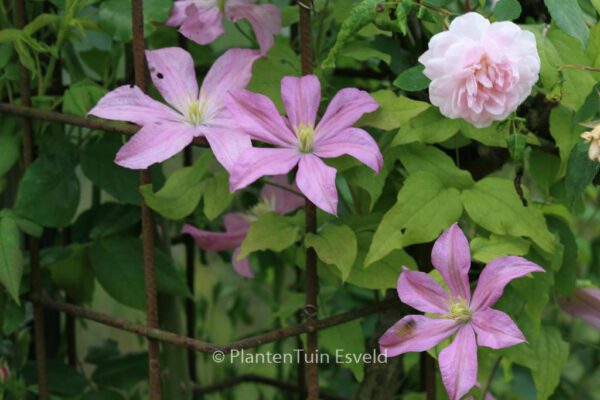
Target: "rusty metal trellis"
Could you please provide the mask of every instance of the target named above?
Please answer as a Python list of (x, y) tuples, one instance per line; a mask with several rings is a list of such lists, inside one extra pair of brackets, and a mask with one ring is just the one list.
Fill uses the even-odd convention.
[[(207, 353), (222, 352), (226, 354), (233, 350), (254, 348), (291, 337), (307, 334), (306, 350), (308, 359), (317, 352), (317, 331), (322, 330), (400, 306), (399, 300), (388, 300), (323, 319), (317, 319), (317, 307), (318, 285), (316, 252), (310, 248), (306, 251), (306, 283), (305, 322), (270, 331), (227, 344), (214, 344), (194, 339), (193, 316), (188, 315), (188, 337), (159, 329), (154, 254), (154, 233), (151, 211), (142, 199), (142, 230), (147, 310), (147, 324), (143, 325), (119, 319), (100, 312), (50, 298), (44, 295), (42, 291), (38, 238), (26, 237), (31, 267), (31, 293), (26, 297), (34, 304), (34, 334), (39, 400), (49, 399), (44, 332), (44, 309), (50, 309), (142, 336), (148, 339), (149, 384), (151, 400), (161, 400), (161, 389), (159, 355), (159, 341), (188, 349), (192, 355), (196, 352)], [(28, 70), (21, 64), (20, 69), (20, 83), (21, 105), (0, 103), (0, 111), (22, 117), (23, 131), (23, 156), (25, 168), (31, 164), (35, 155), (32, 120), (48, 121), (130, 136), (140, 130), (137, 126), (36, 109), (31, 107), (30, 78)], [(319, 394), (318, 375), (318, 365), (316, 361), (307, 363), (306, 388), (299, 388), (292, 384), (254, 375), (244, 375), (203, 388), (196, 388), (195, 393), (200, 395), (225, 389), (239, 383), (250, 382), (272, 385), (286, 391), (297, 391), (308, 394), (308, 399), (342, 399), (342, 397), (324, 393)], [(145, 91), (147, 78), (143, 24), (143, 0), (131, 0), (132, 8), (133, 54), (135, 84)], [(299, 0), (301, 58), (302, 74), (312, 74), (311, 5), (307, 4), (309, 0)], [(315, 205), (306, 201), (306, 232), (315, 232), (317, 226)], [(21, 30), (26, 24), (25, 0), (16, 0), (15, 15), (15, 26)], [(193, 242), (185, 242), (188, 277), (193, 276), (194, 258)], [(143, 170), (140, 175), (141, 184), (151, 183), (149, 170)], [(191, 165), (191, 153), (189, 147), (184, 153), (184, 165)], [(197, 138), (191, 145), (207, 147), (205, 139)], [(194, 380), (195, 366), (190, 369)], [(193, 303), (190, 309), (193, 315)]]

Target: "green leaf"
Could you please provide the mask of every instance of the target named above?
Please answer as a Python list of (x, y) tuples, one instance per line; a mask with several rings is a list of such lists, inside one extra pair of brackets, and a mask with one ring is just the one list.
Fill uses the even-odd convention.
[(336, 64), (336, 60), (339, 55), (348, 42), (355, 38), (356, 34), (363, 28), (373, 21), (377, 13), (377, 6), (380, 0), (363, 0), (352, 9), (349, 16), (342, 24), (339, 31), (334, 45), (329, 52), (326, 58), (320, 66), (325, 69), (330, 68), (334, 68)]
[(360, 382), (364, 376), (364, 362), (358, 361), (355, 357), (362, 357), (365, 353), (365, 339), (362, 327), (360, 321), (356, 320), (335, 327), (323, 330), (319, 332), (319, 339), (320, 343), (332, 356), (335, 360), (339, 360), (342, 366), (351, 370), (355, 378)]
[(578, 261), (578, 245), (574, 234), (567, 221), (555, 216), (548, 216), (547, 219), (549, 228), (559, 239), (563, 249), (562, 259), (560, 260), (559, 269), (556, 274), (555, 285), (556, 291), (562, 295), (570, 297), (576, 285)]
[(287, 248), (296, 242), (300, 237), (300, 227), (294, 223), (292, 218), (283, 216), (275, 213), (268, 213), (261, 216), (255, 221), (251, 225), (247, 235), (241, 246), (239, 258), (243, 258), (256, 251), (269, 250), (279, 252)]
[(529, 156), (529, 166), (528, 170), (535, 181), (544, 193), (548, 194), (551, 186), (556, 180), (560, 166), (560, 159), (554, 155), (538, 149), (537, 148), (533, 148)]
[[(94, 241), (90, 250), (90, 258), (95, 275), (101, 285), (114, 299), (128, 306), (143, 310), (145, 306), (144, 267), (142, 243), (138, 238), (131, 238), (115, 237)], [(189, 290), (175, 269), (170, 259), (160, 251), (155, 250), (157, 288), (159, 292), (184, 297), (190, 296)]]
[(516, 19), (520, 16), (522, 9), (520, 3), (516, 0), (499, 0), (496, 4), (493, 10), (493, 14), (497, 21), (511, 21)]
[(81, 399), (84, 400), (127, 400), (120, 393), (115, 391), (102, 389), (102, 390), (86, 392)]
[(408, 69), (404, 71), (393, 81), (393, 85), (403, 90), (410, 92), (423, 90), (427, 89), (431, 81), (423, 73), (424, 69), (424, 65), (418, 65)]
[(204, 201), (204, 213), (209, 220), (212, 220), (219, 216), (222, 212), (228, 208), (231, 203), (233, 196), (229, 189), (229, 176), (226, 174), (222, 174), (206, 179), (203, 184), (202, 193)]
[(20, 304), (19, 293), (23, 270), (23, 259), (21, 251), (20, 234), (17, 224), (13, 218), (0, 218), (0, 281), (17, 304)]
[(588, 151), (590, 145), (580, 139), (571, 152), (566, 169), (565, 185), (567, 206), (572, 211), (576, 201), (583, 193), (586, 187), (591, 184), (594, 178), (600, 169), (600, 163), (594, 161), (589, 158)]
[(559, 150), (561, 164), (558, 176), (561, 177), (565, 175), (565, 173), (571, 152), (580, 139), (580, 134), (583, 130), (583, 128), (574, 123), (574, 112), (571, 111), (564, 107), (559, 106), (559, 107), (553, 109), (550, 115), (550, 133), (554, 139)]
[(531, 369), (531, 373), (537, 390), (537, 394), (536, 399), (542, 400), (546, 400), (553, 394), (559, 383), (561, 374), (566, 365), (569, 354), (569, 345), (562, 338), (559, 330), (554, 327), (544, 326), (537, 337), (533, 338), (528, 338), (529, 344), (522, 344), (502, 351), (506, 356), (510, 360)]
[[(100, 27), (115, 39), (121, 42), (129, 42), (132, 38), (132, 17), (131, 2), (119, 0), (108, 0), (101, 3), (98, 14)], [(148, 37), (155, 29), (154, 23), (161, 23), (167, 21), (172, 4), (163, 0), (143, 0), (144, 18), (144, 36)]]
[(533, 206), (524, 207), (516, 192), (512, 181), (493, 177), (488, 177), (477, 182), (473, 187), (462, 192), (461, 197), (465, 209), (474, 222), (491, 232), (500, 235), (508, 235), (518, 237), (524, 236), (530, 238), (543, 250), (548, 253), (552, 253), (554, 246), (554, 238), (547, 228), (545, 220), (541, 211)]
[(401, 126), (392, 143), (392, 146), (416, 142), (431, 143), (436, 143), (443, 142), (449, 139), (457, 133), (460, 127), (460, 121), (449, 119), (441, 115), (437, 109), (432, 107), (409, 121), (409, 123)]
[(586, 22), (585, 15), (581, 9), (577, 0), (543, 0), (547, 7), (554, 22), (561, 30), (570, 35), (579, 39), (584, 48), (586, 46), (590, 35)]
[(102, 360), (92, 374), (93, 381), (101, 387), (109, 387), (128, 390), (140, 382), (147, 380), (148, 372), (148, 358), (147, 353), (130, 353), (123, 355)]
[(115, 135), (105, 135), (101, 136), (98, 140), (92, 139), (87, 142), (81, 151), (80, 155), (82, 171), (94, 184), (118, 200), (127, 204), (140, 205), (141, 198), (137, 189), (139, 185), (139, 173), (134, 170), (124, 168), (118, 165), (114, 161), (115, 155), (123, 144), (122, 140)]
[(477, 237), (470, 242), (470, 246), (472, 254), (472, 258), (477, 261), (484, 263), (488, 263), (497, 258), (505, 256), (522, 256), (528, 253), (531, 244), (526, 240), (516, 237), (491, 234), (489, 238)]
[(86, 116), (87, 114), (98, 102), (106, 93), (106, 89), (90, 81), (82, 81), (72, 85), (65, 91), (63, 103), (63, 112), (66, 113), (82, 116)]
[(510, 135), (506, 137), (507, 148), (508, 148), (511, 159), (514, 163), (520, 165), (523, 161), (524, 156), (527, 145), (527, 139), (525, 135), (519, 133), (515, 133)]
[(474, 181), (469, 172), (458, 168), (452, 159), (441, 150), (434, 147), (421, 144), (409, 144), (411, 145), (402, 146), (399, 151), (399, 157), (407, 171), (410, 174), (420, 171), (425, 171), (436, 176), (446, 187), (454, 187), (458, 189), (465, 189), (473, 186)]
[(399, 128), (413, 118), (431, 107), (428, 103), (410, 99), (404, 96), (398, 96), (393, 92), (389, 90), (381, 90), (370, 94), (380, 105), (379, 109), (372, 113), (363, 116), (358, 122), (357, 126), (367, 126), (388, 131)]
[(19, 216), (11, 209), (2, 209), (0, 212), (0, 218), (4, 217), (8, 218), (12, 218), (16, 222), (19, 229), (25, 233), (32, 236), (40, 238), (43, 232), (43, 228), (37, 224), (27, 219), (23, 218)]
[(43, 226), (52, 227), (62, 227), (68, 225), (75, 215), (79, 203), (80, 193), (79, 181), (75, 173), (73, 164), (63, 157), (40, 157), (28, 167), (23, 178), (20, 182), (15, 209), (18, 214)]
[(460, 127), (460, 131), (465, 137), (482, 143), (489, 146), (500, 147), (507, 147), (506, 138), (508, 135), (508, 129), (502, 129), (498, 123), (495, 123), (485, 128), (477, 128), (465, 121), (461, 121)]
[(69, 247), (69, 254), (65, 257), (49, 265), (50, 273), (53, 281), (57, 286), (65, 291), (70, 298), (77, 303), (91, 303), (94, 287), (94, 277), (88, 255), (88, 247), (78, 244), (74, 244)]
[(417, 171), (409, 176), (398, 194), (396, 203), (384, 216), (374, 235), (372, 243), (365, 261), (365, 266), (368, 266), (384, 257), (392, 251), (412, 244), (429, 242), (437, 238), (441, 232), (459, 219), (462, 213), (462, 208), (459, 191), (454, 188), (447, 188), (439, 178), (426, 171)]
[(170, 219), (176, 220), (181, 219), (191, 214), (197, 206), (200, 200), (202, 193), (201, 181), (208, 171), (208, 165), (211, 159), (209, 152), (205, 152), (202, 157), (199, 157), (191, 167), (184, 167), (174, 172), (166, 181), (163, 187), (154, 194), (151, 184), (140, 186), (140, 192), (144, 198), (148, 206), (163, 216)]
[(20, 146), (20, 141), (19, 137), (16, 133), (18, 128), (16, 127), (15, 120), (4, 117), (0, 121), (0, 173), (0, 177), (5, 175), (19, 158)]
[(352, 229), (345, 225), (338, 225), (328, 224), (317, 234), (313, 234), (309, 233), (305, 238), (305, 243), (306, 247), (314, 248), (318, 256), (324, 263), (336, 266), (340, 272), (343, 280), (346, 280), (355, 262), (357, 251), (357, 241), (354, 233)]

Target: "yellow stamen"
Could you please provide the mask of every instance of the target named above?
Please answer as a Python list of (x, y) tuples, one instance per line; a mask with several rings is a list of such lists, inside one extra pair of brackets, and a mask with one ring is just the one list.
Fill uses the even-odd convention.
[(472, 313), (468, 305), (465, 300), (459, 297), (457, 301), (453, 303), (450, 307), (450, 312), (451, 316), (450, 317), (455, 320), (464, 323), (469, 322), (472, 318)]
[(203, 101), (201, 102), (197, 100), (190, 101), (188, 108), (188, 112), (187, 116), (188, 120), (192, 125), (196, 126), (200, 125), (203, 121), (204, 117), (205, 102)]
[(314, 137), (314, 128), (310, 125), (301, 124), (295, 128), (295, 132), (298, 138), (300, 146), (300, 151), (306, 153), (312, 152), (313, 141)]

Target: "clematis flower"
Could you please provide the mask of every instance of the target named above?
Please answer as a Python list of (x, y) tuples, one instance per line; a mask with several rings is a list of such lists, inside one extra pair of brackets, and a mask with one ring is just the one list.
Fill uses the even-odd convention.
[(378, 109), (378, 104), (367, 92), (353, 88), (343, 89), (334, 96), (320, 122), (316, 125), (316, 117), (320, 102), (320, 82), (314, 74), (302, 77), (283, 77), (281, 84), (281, 94), (288, 118), (282, 118), (272, 101), (266, 96), (243, 90), (232, 91), (227, 105), (239, 127), (254, 139), (276, 146), (276, 148), (251, 148), (241, 154), (230, 176), (230, 186), (232, 191), (244, 188), (262, 176), (286, 174), (297, 165), (296, 183), (301, 192), (311, 201), (325, 211), (335, 215), (337, 211), (338, 196), (335, 183), (336, 169), (326, 165), (320, 158), (332, 158), (347, 154), (352, 156), (367, 165), (377, 173), (383, 165), (383, 159), (376, 142), (366, 131), (351, 126), (364, 114)]
[(576, 288), (571, 298), (559, 297), (559, 303), (562, 309), (573, 315), (582, 319), (600, 331), (600, 290), (593, 288)]
[(252, 64), (260, 56), (256, 51), (241, 49), (229, 50), (216, 60), (207, 74), (199, 91), (195, 75), (194, 63), (190, 54), (183, 49), (174, 47), (151, 51), (145, 51), (153, 83), (170, 107), (147, 96), (136, 86), (124, 85), (106, 94), (88, 114), (107, 119), (132, 122), (142, 127), (117, 153), (115, 162), (123, 167), (133, 169), (143, 169), (155, 163), (161, 162), (175, 155), (192, 142), (195, 137), (205, 137), (218, 161), (229, 171), (240, 153), (251, 146), (251, 140), (242, 132), (232, 127), (231, 116), (224, 103), (226, 93), (230, 90), (246, 87), (250, 79)]
[(429, 49), (419, 58), (419, 62), (425, 66), (424, 73), (430, 79), (429, 94), (431, 103), (440, 108), (441, 113), (450, 118), (462, 118), (479, 128), (489, 126), (493, 121), (506, 119), (530, 94), (533, 85), (537, 82), (540, 69), (540, 63), (534, 35), (530, 32), (522, 30), (516, 24), (507, 21), (491, 23), (479, 14), (471, 12), (453, 19), (448, 31), (435, 34), (429, 42)]
[[(260, 216), (269, 212), (276, 212), (280, 214), (285, 214), (293, 211), (303, 206), (305, 202), (303, 198), (287, 190), (269, 185), (265, 185), (260, 192), (261, 201), (247, 213), (229, 213), (224, 216), (225, 232), (215, 232), (200, 230), (192, 225), (186, 223), (182, 229), (182, 233), (191, 235), (195, 240), (198, 247), (204, 250), (218, 252), (218, 251), (233, 250), (232, 263), (235, 270), (241, 275), (248, 278), (254, 278), (248, 258), (238, 259), (241, 244), (247, 235), (251, 222), (255, 220)], [(287, 183), (287, 175), (273, 177), (273, 182), (288, 189), (297, 191), (297, 186)]]
[(584, 132), (581, 136), (585, 142), (590, 144), (588, 153), (589, 157), (592, 161), (596, 161), (600, 162), (600, 123), (596, 123), (591, 131)]
[(222, 20), (224, 15), (234, 23), (242, 19), (247, 19), (254, 30), (262, 54), (267, 53), (274, 43), (274, 36), (281, 32), (281, 15), (279, 9), (273, 4), (255, 4), (257, 0), (177, 0), (174, 4), (169, 18), (166, 23), (167, 26), (179, 26), (179, 32), (190, 40), (202, 45), (208, 44), (224, 33)]
[(534, 272), (544, 272), (542, 268), (520, 257), (509, 256), (496, 259), (489, 263), (481, 273), (477, 286), (472, 296), (468, 276), (471, 262), (469, 244), (465, 235), (455, 223), (436, 240), (432, 252), (432, 264), (440, 273), (450, 292), (446, 291), (427, 273), (404, 269), (398, 280), (397, 291), (402, 302), (418, 310), (436, 316), (408, 315), (389, 328), (379, 340), (381, 352), (393, 357), (408, 352), (420, 352), (429, 350), (455, 333), (455, 337), (450, 345), (439, 353), (439, 364), (443, 382), (451, 400), (459, 400), (476, 384), (478, 363), (477, 358), (477, 345), (497, 349), (513, 346), (526, 341), (520, 330), (507, 314), (491, 308), (501, 296), (506, 285), (512, 280)]

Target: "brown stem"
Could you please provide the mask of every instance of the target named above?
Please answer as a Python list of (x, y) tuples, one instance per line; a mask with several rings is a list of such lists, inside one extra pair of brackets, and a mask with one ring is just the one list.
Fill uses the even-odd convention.
[(472, 8), (471, 3), (471, 1), (470, 0), (466, 0), (465, 7), (466, 12), (470, 12)]
[[(142, 199), (141, 208), (143, 251), (146, 303), (147, 323), (149, 328), (157, 329), (159, 325), (158, 316), (158, 304), (157, 299), (154, 251), (154, 239), (153, 218), (151, 210)], [(132, 43), (135, 83), (144, 93), (146, 90), (146, 70), (143, 13), (143, 0), (132, 0), (132, 30), (133, 36)], [(148, 343), (150, 400), (161, 400), (160, 364), (160, 357), (159, 342), (149, 338)], [(140, 172), (140, 180), (141, 186), (152, 182), (150, 168)]]
[(523, 176), (524, 171), (522, 166), (518, 166), (516, 171), (514, 181), (514, 186), (517, 193), (524, 207), (528, 207), (528, 203), (523, 190), (521, 183)]
[[(34, 304), (34, 334), (37, 378), (39, 399), (44, 400), (48, 398), (46, 351), (44, 332), (44, 311), (42, 306), (38, 304)], [(27, 246), (29, 250), (30, 259), (31, 279), (31, 290), (34, 295), (41, 296), (42, 292), (42, 281), (40, 263), (40, 247), (38, 238), (27, 236)], [(23, 157), (25, 169), (32, 164), (34, 157), (34, 139), (31, 121), (24, 117), (22, 121), (23, 129)], [(21, 104), (27, 107), (31, 107), (31, 99), (29, 71), (21, 63), (20, 68), (20, 88)], [(18, 29), (23, 29), (26, 24), (25, 0), (18, 0), (15, 4), (15, 24)]]

